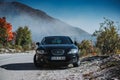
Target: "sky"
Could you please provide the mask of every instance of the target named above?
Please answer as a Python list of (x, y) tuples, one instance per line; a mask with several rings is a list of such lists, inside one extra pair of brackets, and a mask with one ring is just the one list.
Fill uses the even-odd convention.
[(78, 27), (86, 31), (91, 34), (96, 30), (98, 30), (100, 26), (100, 23), (104, 22), (104, 17), (108, 19), (110, 19), (116, 22), (120, 22), (120, 0), (3, 0), (6, 1), (18, 1), (31, 7), (37, 9), (41, 10), (45, 12), (49, 15), (55, 18), (60, 19), (60, 20), (69, 24), (73, 26)]

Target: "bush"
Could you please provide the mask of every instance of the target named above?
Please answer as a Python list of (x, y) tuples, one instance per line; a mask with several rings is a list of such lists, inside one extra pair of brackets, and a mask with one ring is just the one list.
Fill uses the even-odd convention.
[(97, 42), (96, 46), (100, 49), (102, 54), (104, 55), (107, 54), (108, 55), (116, 53), (117, 49), (118, 50), (120, 46), (119, 42), (120, 44), (120, 37), (118, 33), (118, 30), (115, 28), (117, 27), (114, 23), (113, 21), (106, 19), (105, 20), (103, 23), (101, 23), (99, 31), (97, 31), (93, 34), (96, 36), (97, 36)]

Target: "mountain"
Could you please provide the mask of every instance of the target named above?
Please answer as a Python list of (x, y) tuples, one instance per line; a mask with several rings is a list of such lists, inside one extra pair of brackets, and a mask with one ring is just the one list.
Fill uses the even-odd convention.
[(64, 22), (59, 20), (59, 19), (54, 18), (48, 15), (44, 12), (40, 10), (32, 8), (24, 4), (17, 2), (0, 2), (0, 17), (6, 17), (7, 21), (12, 24), (14, 32), (19, 26), (25, 27), (23, 26), (28, 26), (30, 29), (32, 33), (33, 40), (36, 41), (40, 41), (42, 37), (51, 35), (52, 36), (63, 35), (72, 37), (72, 39), (76, 39), (80, 41), (84, 39), (90, 39), (91, 37), (91, 35), (83, 30), (79, 28), (75, 27), (65, 23)]

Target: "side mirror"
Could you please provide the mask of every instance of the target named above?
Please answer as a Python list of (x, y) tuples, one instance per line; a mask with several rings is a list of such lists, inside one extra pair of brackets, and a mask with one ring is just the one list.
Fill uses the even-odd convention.
[(40, 44), (41, 43), (37, 42), (36, 45), (39, 46)]
[(74, 41), (74, 43), (77, 47), (78, 44), (77, 41)]

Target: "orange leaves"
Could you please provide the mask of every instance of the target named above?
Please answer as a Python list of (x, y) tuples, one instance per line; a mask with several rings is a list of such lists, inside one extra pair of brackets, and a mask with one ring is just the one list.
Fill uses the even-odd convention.
[(7, 28), (8, 40), (9, 41), (13, 39), (13, 34), (12, 29), (12, 25), (8, 23), (6, 27)]
[[(14, 36), (13, 37), (12, 26), (11, 24), (7, 22), (5, 17), (1, 18), (0, 19), (0, 28), (5, 30), (0, 32), (0, 33), (1, 34), (5, 35), (3, 36), (5, 37), (2, 37), (7, 39), (7, 41), (11, 41), (12, 40)], [(5, 32), (3, 33), (1, 33), (1, 32)], [(6, 35), (7, 35), (7, 36), (6, 37)], [(2, 36), (0, 36), (0, 37), (1, 37)]]

